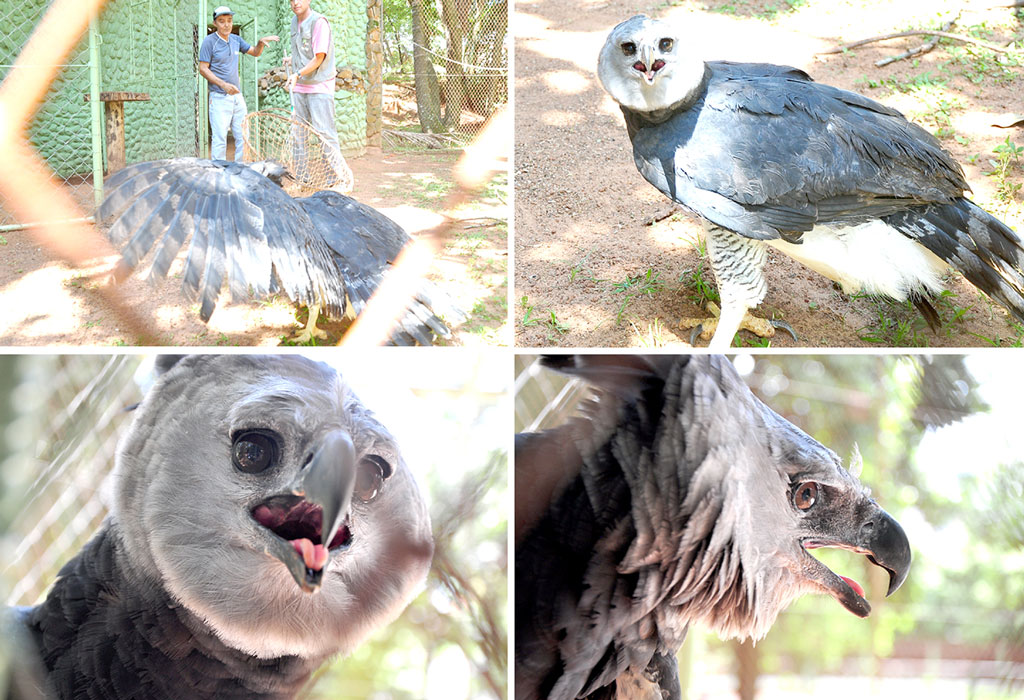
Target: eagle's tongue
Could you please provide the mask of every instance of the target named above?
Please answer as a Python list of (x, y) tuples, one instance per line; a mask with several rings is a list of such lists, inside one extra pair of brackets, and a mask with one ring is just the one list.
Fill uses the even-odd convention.
[(840, 576), (854, 591), (856, 594), (862, 598), (864, 597), (864, 591), (862, 587), (857, 582), (852, 579), (848, 578), (844, 576)]
[(315, 571), (322, 570), (328, 559), (328, 550), (321, 544), (314, 544), (307, 538), (301, 538), (290, 541), (295, 550), (302, 556), (306, 567)]

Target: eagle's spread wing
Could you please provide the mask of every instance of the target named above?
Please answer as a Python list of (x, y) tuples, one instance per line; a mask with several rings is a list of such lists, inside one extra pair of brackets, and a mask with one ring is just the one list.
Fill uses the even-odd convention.
[[(344, 278), (349, 300), (356, 315), (360, 314), (402, 250), (412, 240), (403, 228), (383, 214), (347, 196), (331, 191), (323, 191), (297, 201), (331, 250)], [(431, 333), (443, 338), (451, 337), (447, 322), (456, 323), (466, 318), (446, 295), (425, 280), (420, 285), (416, 295), (409, 303), (407, 312), (392, 332), (391, 341), (398, 345), (431, 344)]]
[(341, 318), (346, 309), (344, 281), (332, 254), (303, 209), (273, 181), (246, 165), (224, 161), (177, 158), (131, 165), (112, 176), (107, 184), (109, 193), (98, 211), (98, 221), (112, 223), (108, 236), (116, 244), (123, 245), (119, 276), (127, 274), (156, 246), (151, 274), (165, 277), (172, 262), (191, 233), (182, 286), (189, 298), (200, 297), (200, 317), (207, 322), (213, 312), (225, 280), (234, 298), (245, 298), (251, 289), (258, 297), (282, 289), (293, 302), (307, 305), (320, 304), (330, 315)]

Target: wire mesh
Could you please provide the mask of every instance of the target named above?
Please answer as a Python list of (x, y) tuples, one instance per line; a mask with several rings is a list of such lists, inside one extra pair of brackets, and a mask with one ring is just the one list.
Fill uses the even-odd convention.
[(176, 37), (186, 37), (175, 42), (174, 51), (175, 66), (174, 71), (174, 131), (175, 135), (174, 156), (200, 156), (200, 132), (199, 117), (201, 113), (199, 101), (200, 97), (198, 67), (199, 46), (201, 41), (200, 30), (195, 19), (195, 0), (178, 0), (175, 10)]
[(542, 368), (537, 356), (516, 356), (514, 395), (515, 427), (516, 432), (530, 432), (542, 430), (562, 424), (570, 416), (578, 403), (588, 390), (586, 384), (580, 381)]
[[(412, 19), (404, 23), (390, 17), (386, 4), (383, 22), (385, 73), (384, 112), (396, 128), (385, 130), (384, 137), (392, 146), (402, 142), (406, 145), (440, 147), (463, 143), (477, 131), (489, 117), (508, 101), (508, 3), (489, 0), (470, 0), (455, 7), (443, 2), (440, 13), (424, 6), (423, 15), (424, 44), (417, 44), (413, 38)], [(432, 100), (436, 100), (441, 108), (441, 130), (431, 129), (431, 138), (409, 132), (409, 127), (416, 128), (408, 118)], [(428, 72), (417, 80), (413, 58), (416, 52), (422, 52), (429, 64)], [(445, 136), (456, 139), (457, 143), (450, 143)], [(425, 127), (421, 117), (419, 127)]]
[(291, 177), (302, 189), (314, 191), (332, 188), (341, 192), (351, 192), (354, 182), (352, 173), (341, 153), (326, 142), (312, 125), (292, 117), (289, 112), (282, 109), (267, 109), (249, 113), (244, 119), (243, 130), (245, 145), (244, 159), (249, 162), (268, 160), (274, 161), (287, 168)]
[(0, 357), (17, 382), (10, 393), (10, 405), (5, 407), (13, 418), (4, 435), (7, 456), (0, 464), (4, 487), (0, 512), (10, 523), (5, 537), (3, 579), (9, 584), (7, 604), (32, 604), (40, 598), (71, 550), (76, 551), (91, 537), (107, 512), (100, 487), (112, 470), (119, 431), (130, 416), (124, 409), (140, 400), (140, 390), (132, 380), (140, 359), (134, 356), (42, 355)]
[[(90, 89), (89, 41), (84, 36), (60, 63), (57, 77), (48, 89), (43, 103), (33, 117), (28, 130), (30, 144), (51, 167), (50, 180), (57, 185), (65, 185), (68, 192), (76, 201), (88, 208), (92, 206), (93, 189), (91, 176), (92, 154), (91, 107), (85, 99)], [(44, 3), (34, 2), (0, 3), (0, 80), (6, 79), (23, 47), (47, 8)], [(15, 224), (16, 219), (4, 195), (0, 191), (0, 225)]]

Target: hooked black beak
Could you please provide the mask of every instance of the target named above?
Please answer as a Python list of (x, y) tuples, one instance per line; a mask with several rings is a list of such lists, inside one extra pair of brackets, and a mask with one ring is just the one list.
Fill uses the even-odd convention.
[[(894, 518), (873, 503), (871, 509), (855, 531), (836, 538), (816, 536), (802, 541), (803, 549), (809, 550), (821, 547), (835, 547), (849, 550), (865, 555), (872, 563), (889, 572), (890, 580), (886, 596), (892, 595), (903, 583), (909, 572), (912, 558), (909, 542), (902, 528)], [(815, 580), (853, 614), (865, 618), (872, 608), (865, 598), (863, 589), (857, 582), (833, 572), (817, 560), (810, 557), (809, 565), (810, 577)]]
[(870, 552), (867, 556), (872, 563), (887, 570), (890, 576), (890, 581), (886, 596), (892, 595), (905, 581), (910, 569), (912, 557), (909, 542), (904, 531), (897, 521), (884, 511), (880, 510), (878, 515), (864, 523), (862, 530), (867, 541), (864, 547)]
[(347, 548), (353, 539), (347, 521), (350, 509), (356, 474), (355, 448), (348, 434), (340, 430), (327, 434), (310, 460), (289, 487), (288, 493), (275, 496), (263, 502), (252, 511), (253, 518), (272, 533), (265, 552), (281, 561), (304, 592), (312, 592), (318, 589), (332, 552)]

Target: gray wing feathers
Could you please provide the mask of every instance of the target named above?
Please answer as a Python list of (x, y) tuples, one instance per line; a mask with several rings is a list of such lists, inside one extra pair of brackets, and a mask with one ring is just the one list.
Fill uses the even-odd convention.
[(156, 244), (152, 275), (165, 277), (173, 260), (191, 233), (182, 287), (188, 297), (200, 296), (202, 320), (209, 320), (225, 281), (234, 299), (245, 298), (250, 291), (261, 296), (279, 287), (296, 303), (319, 304), (332, 316), (341, 317), (346, 309), (344, 282), (332, 254), (301, 208), (275, 182), (239, 163), (179, 158), (132, 165), (115, 174), (107, 182), (109, 194), (98, 210), (98, 220), (112, 223), (108, 234), (115, 244), (127, 241), (118, 270), (124, 274), (138, 265)]
[(969, 200), (960, 199), (952, 203), (925, 207), (888, 217), (886, 222), (930, 250), (957, 270), (979, 289), (1003, 305), (1019, 322), (1024, 323), (1024, 245), (1010, 228)]
[[(323, 191), (298, 201), (317, 229), (322, 232), (344, 276), (348, 297), (356, 314), (360, 313), (391, 268), (393, 262), (411, 238), (399, 225), (379, 212), (353, 199), (331, 191)], [(443, 338), (451, 336), (447, 323), (458, 323), (465, 319), (465, 314), (454, 305), (446, 295), (428, 282), (423, 282), (410, 302), (405, 313), (392, 333), (391, 341), (400, 345), (431, 344), (433, 334)]]

